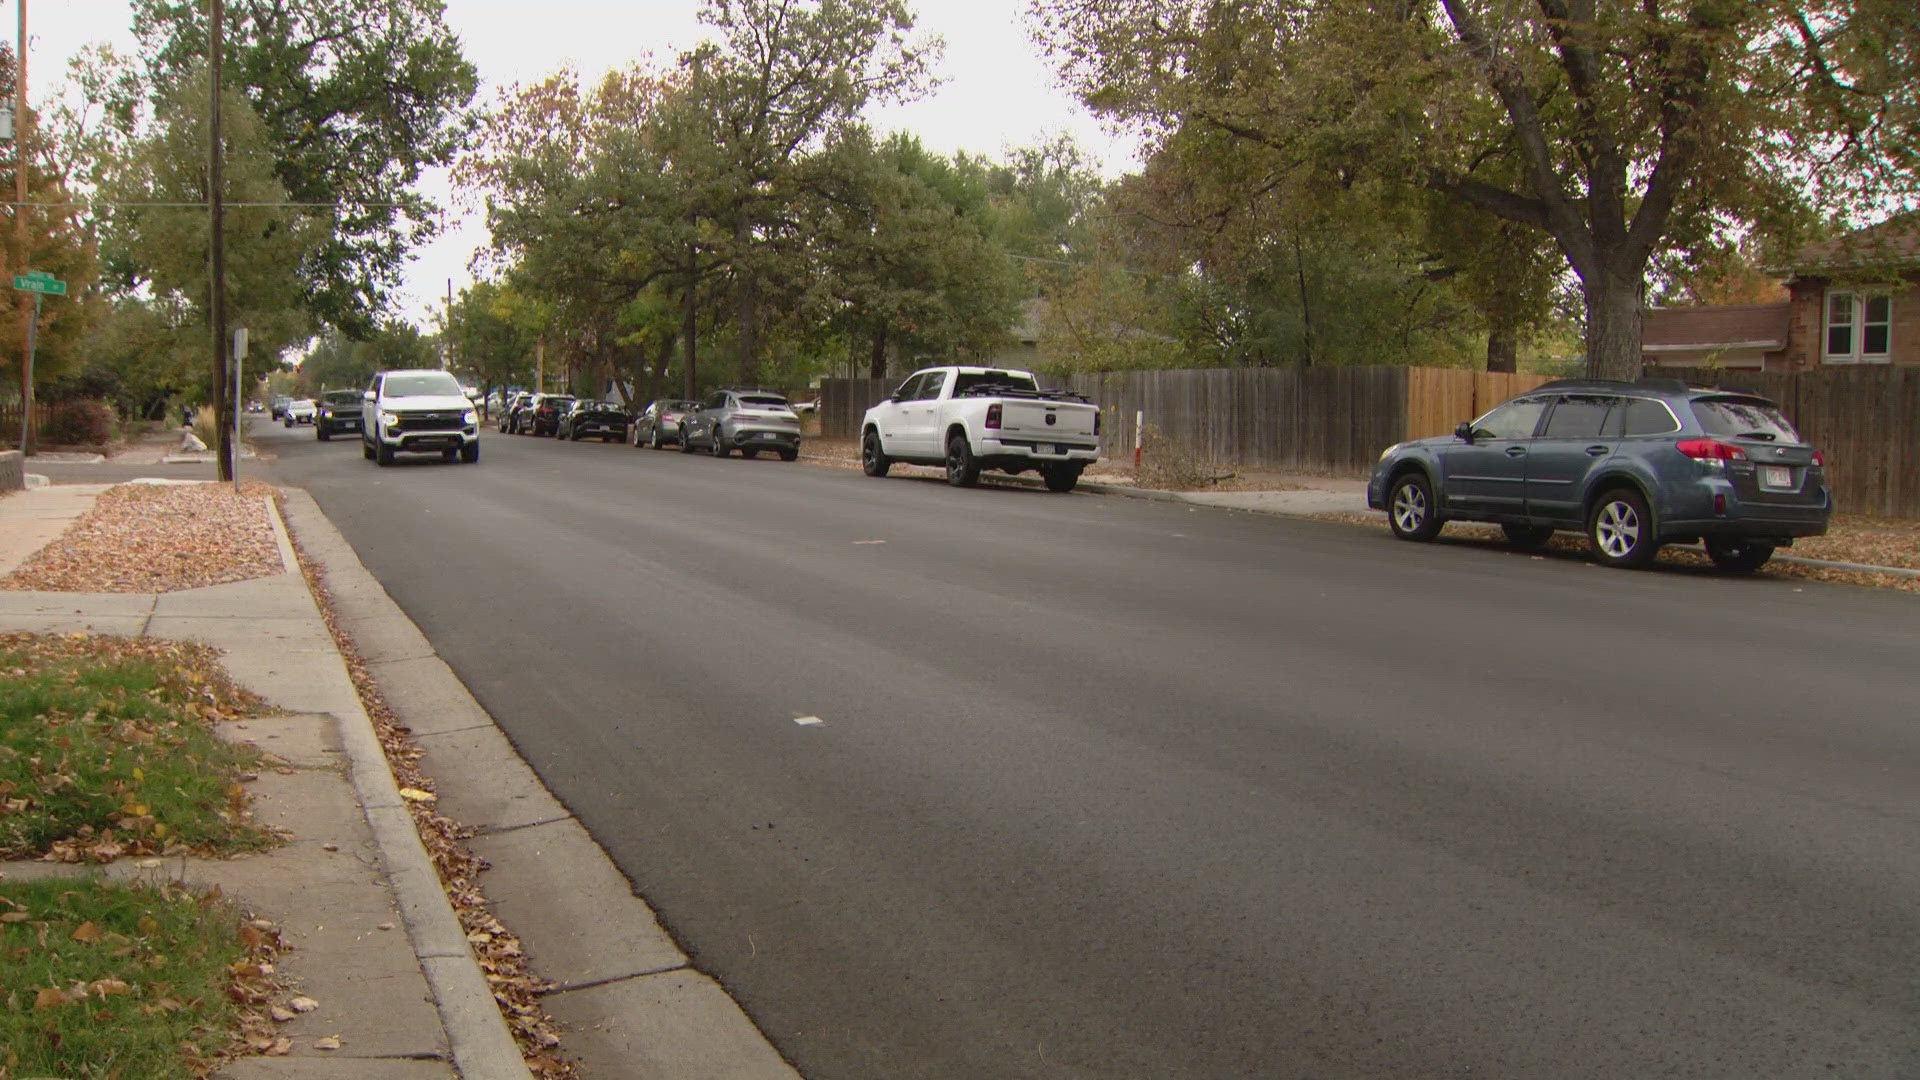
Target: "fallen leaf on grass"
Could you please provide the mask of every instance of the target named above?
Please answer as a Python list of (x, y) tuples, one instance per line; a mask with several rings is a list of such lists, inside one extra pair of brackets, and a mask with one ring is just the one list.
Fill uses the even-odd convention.
[(309, 997), (299, 996), (290, 1000), (287, 1004), (294, 1012), (302, 1014), (313, 1012), (320, 1007), (317, 1001)]
[(341, 1041), (338, 1034), (317, 1039), (313, 1045), (316, 1050), (330, 1051), (341, 1049)]

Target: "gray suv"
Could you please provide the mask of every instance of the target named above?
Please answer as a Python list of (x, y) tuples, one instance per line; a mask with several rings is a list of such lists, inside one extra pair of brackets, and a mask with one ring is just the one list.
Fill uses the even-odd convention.
[(1677, 380), (1648, 379), (1637, 382), (1560, 379), (1513, 398), (1447, 436), (1396, 444), (1384, 451), (1368, 485), (1369, 506), (1387, 511), (1391, 528), (1401, 539), (1430, 541), (1448, 520), (1497, 522), (1516, 546), (1537, 548), (1557, 530), (1584, 531), (1596, 561), (1616, 567), (1645, 567), (1663, 544), (1702, 542), (1715, 565), (1731, 572), (1755, 570), (1795, 538), (1825, 533), (1832, 505), (1821, 454), (1802, 440), (1772, 401), (1743, 391), (1691, 387)]
[(716, 392), (683, 419), (680, 425), (681, 450), (690, 454), (701, 445), (717, 457), (726, 457), (734, 448), (750, 459), (763, 451), (777, 453), (783, 461), (797, 460), (801, 442), (801, 424), (785, 397), (769, 390), (730, 390)]
[(439, 453), (448, 461), (478, 462), (479, 451), (477, 410), (451, 373), (434, 369), (388, 370), (376, 373), (363, 395), (361, 431), (364, 457), (386, 467), (394, 463), (396, 453)]

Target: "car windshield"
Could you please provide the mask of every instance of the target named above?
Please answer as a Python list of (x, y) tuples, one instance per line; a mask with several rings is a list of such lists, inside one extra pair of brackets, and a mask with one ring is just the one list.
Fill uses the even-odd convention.
[(444, 372), (418, 372), (388, 375), (384, 384), (384, 391), (387, 396), (463, 396), (456, 378)]
[(783, 398), (771, 395), (743, 395), (738, 399), (743, 407), (780, 409), (789, 407), (787, 401)]
[(564, 408), (570, 407), (575, 399), (562, 397), (549, 397), (542, 400), (541, 407)]
[(659, 406), (661, 411), (689, 411), (699, 408), (699, 403), (691, 401), (680, 400), (663, 402)]
[(1749, 397), (1714, 397), (1696, 399), (1690, 404), (1694, 415), (1709, 434), (1725, 437), (1758, 439), (1771, 442), (1800, 443), (1799, 435), (1774, 404), (1764, 399)]
[(324, 400), (331, 405), (350, 405), (359, 403), (361, 399), (361, 392), (348, 390), (329, 392), (324, 395)]

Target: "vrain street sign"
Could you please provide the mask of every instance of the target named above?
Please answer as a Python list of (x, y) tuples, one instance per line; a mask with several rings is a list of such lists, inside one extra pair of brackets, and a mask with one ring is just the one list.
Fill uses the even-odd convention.
[(31, 291), (40, 294), (62, 296), (67, 292), (66, 283), (55, 278), (50, 273), (43, 271), (30, 271), (14, 277), (14, 287), (19, 290)]

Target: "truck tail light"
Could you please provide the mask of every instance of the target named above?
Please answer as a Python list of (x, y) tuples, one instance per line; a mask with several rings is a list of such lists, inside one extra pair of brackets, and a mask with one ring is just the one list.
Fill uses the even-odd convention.
[(1811, 461), (1811, 465), (1815, 467), (1824, 467), (1824, 457), (1822, 453), (1816, 450), (1812, 454)]
[(1002, 425), (1002, 404), (997, 402), (989, 405), (984, 422), (984, 426), (989, 429), (1000, 429)]

